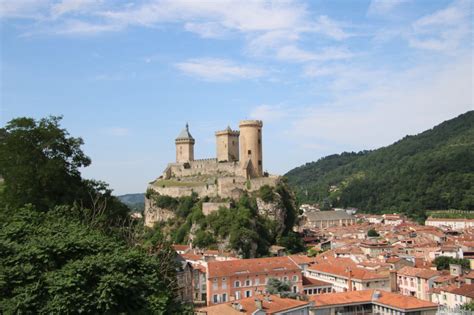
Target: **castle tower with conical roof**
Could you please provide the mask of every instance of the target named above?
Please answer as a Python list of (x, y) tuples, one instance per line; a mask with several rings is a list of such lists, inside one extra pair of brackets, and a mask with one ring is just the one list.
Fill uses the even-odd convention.
[(218, 131), (215, 133), (216, 137), (216, 153), (218, 162), (225, 162), (238, 161), (239, 157), (239, 131), (232, 130), (229, 125), (224, 131)]
[(175, 140), (176, 148), (176, 163), (182, 163), (192, 161), (194, 160), (194, 148), (195, 140), (192, 136), (189, 131), (189, 126), (187, 123), (186, 126), (181, 132)]

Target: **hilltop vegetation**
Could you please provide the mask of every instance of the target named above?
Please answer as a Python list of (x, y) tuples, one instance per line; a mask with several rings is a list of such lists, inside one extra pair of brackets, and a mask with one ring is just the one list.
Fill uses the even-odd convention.
[(81, 151), (82, 139), (70, 137), (66, 130), (61, 128), (59, 116), (37, 120), (29, 118), (20, 118), (10, 121), (0, 132), (0, 171), (4, 180), (0, 185), (0, 314), (156, 314), (185, 313), (184, 306), (176, 301), (176, 272), (175, 253), (167, 242), (143, 228), (143, 223), (130, 220), (128, 208), (113, 196), (105, 183), (82, 179), (78, 168), (88, 166), (92, 161)]
[(120, 195), (116, 197), (123, 203), (129, 207), (132, 211), (139, 212), (143, 212), (144, 209), (145, 195), (144, 193), (133, 193), (135, 194), (130, 194)]
[(346, 152), (329, 156), (293, 169), (286, 174), (291, 186), (295, 188), (299, 202), (326, 204), (336, 207), (356, 207), (367, 212), (375, 213), (401, 211), (419, 219), (425, 218), (425, 209), (451, 209), (474, 210), (474, 111), (470, 111), (415, 136), (408, 136), (389, 146), (372, 151)]
[[(159, 233), (174, 243), (182, 244), (192, 242), (194, 247), (217, 249), (219, 245), (224, 246), (226, 250), (232, 250), (243, 257), (248, 258), (268, 255), (268, 250), (271, 245), (278, 244), (284, 246), (291, 252), (304, 251), (304, 246), (300, 238), (292, 230), (297, 216), (293, 198), (284, 182), (280, 184), (274, 189), (264, 185), (255, 195), (244, 195), (237, 201), (231, 201), (231, 208), (222, 208), (205, 216), (202, 211), (202, 203), (208, 201), (209, 198), (198, 199), (196, 194), (187, 197), (175, 198), (158, 194), (152, 190), (148, 190), (147, 198), (152, 199), (156, 207), (170, 210), (174, 213), (175, 217), (155, 225), (154, 229)], [(256, 201), (257, 196), (268, 202), (278, 201), (275, 206), (282, 209), (282, 220), (275, 220), (259, 213)]]

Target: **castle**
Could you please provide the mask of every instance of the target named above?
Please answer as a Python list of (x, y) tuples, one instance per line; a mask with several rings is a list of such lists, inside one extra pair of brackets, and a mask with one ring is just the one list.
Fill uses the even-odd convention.
[(239, 130), (232, 130), (229, 126), (224, 130), (215, 132), (216, 142), (216, 158), (194, 159), (194, 146), (196, 142), (190, 132), (188, 123), (175, 140), (176, 152), (176, 162), (168, 164), (162, 175), (147, 187), (162, 195), (177, 197), (189, 195), (194, 192), (203, 197), (238, 198), (244, 191), (254, 191), (265, 185), (275, 186), (278, 176), (271, 176), (263, 171), (263, 157), (262, 134), (263, 122), (259, 120), (242, 120), (239, 125)]

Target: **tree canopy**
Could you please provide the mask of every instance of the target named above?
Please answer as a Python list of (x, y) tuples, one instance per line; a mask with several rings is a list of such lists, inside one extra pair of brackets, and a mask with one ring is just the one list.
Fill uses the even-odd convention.
[(114, 196), (105, 182), (82, 179), (79, 169), (89, 165), (92, 161), (81, 151), (82, 139), (69, 136), (68, 132), (60, 127), (60, 117), (51, 117), (38, 120), (30, 118), (18, 118), (8, 122), (5, 128), (0, 129), (0, 174), (4, 179), (0, 184), (0, 314), (68, 313), (73, 314), (156, 314), (183, 313), (183, 305), (176, 301), (175, 253), (158, 233), (152, 234), (143, 227), (143, 222), (134, 222), (129, 215), (129, 209)]

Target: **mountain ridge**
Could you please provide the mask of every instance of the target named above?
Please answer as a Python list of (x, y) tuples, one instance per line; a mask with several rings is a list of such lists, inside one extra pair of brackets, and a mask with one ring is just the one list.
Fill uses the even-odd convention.
[(454, 208), (468, 210), (474, 209), (474, 153), (474, 111), (469, 111), (416, 135), (408, 135), (390, 145), (372, 151), (348, 152), (331, 155), (295, 168), (285, 174), (296, 193), (300, 202), (311, 202), (326, 206), (357, 207), (364, 211), (375, 213), (401, 211), (416, 217), (424, 216), (424, 210)]

